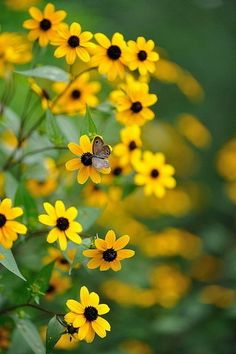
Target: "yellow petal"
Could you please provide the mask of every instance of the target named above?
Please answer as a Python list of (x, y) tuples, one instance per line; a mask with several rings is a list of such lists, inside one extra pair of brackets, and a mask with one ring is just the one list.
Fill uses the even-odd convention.
[(111, 267), (113, 271), (119, 271), (121, 269), (121, 265), (120, 261), (116, 259), (116, 261), (115, 259), (112, 263), (111, 261)]
[(77, 47), (76, 50), (76, 52), (79, 58), (84, 62), (89, 62), (90, 58), (90, 56), (87, 50), (81, 47)]
[(121, 249), (125, 247), (129, 242), (130, 238), (128, 235), (125, 235), (116, 240), (115, 245), (114, 243), (114, 248), (116, 251)]
[(52, 218), (49, 216), (45, 214), (41, 215), (39, 215), (39, 221), (43, 224), (49, 226), (55, 226), (56, 224), (56, 219)]
[(96, 41), (102, 46), (107, 49), (109, 46), (110, 48), (111, 43), (110, 41), (104, 34), (100, 33), (96, 33), (95, 36)]
[(94, 339), (95, 335), (95, 333), (91, 325), (90, 324), (89, 329), (85, 338), (85, 340), (87, 343), (91, 343)]
[(104, 328), (100, 325), (99, 324), (97, 321), (97, 320), (91, 322), (92, 327), (96, 333), (96, 334), (102, 338), (104, 338), (106, 336), (106, 332)]
[(103, 251), (107, 249), (107, 244), (103, 239), (97, 238), (95, 241), (95, 245), (97, 249), (103, 250)]
[(76, 317), (76, 314), (72, 312), (67, 313), (64, 317), (64, 319), (68, 324), (72, 324)]
[(19, 234), (26, 234), (27, 230), (26, 226), (16, 221), (7, 221), (7, 227), (11, 228), (14, 231)]
[(83, 314), (84, 312), (84, 307), (77, 301), (72, 299), (68, 299), (70, 300), (67, 300), (66, 305), (71, 311), (76, 313), (77, 314)]
[(84, 184), (87, 180), (89, 177), (89, 168), (85, 166), (83, 166), (79, 171), (77, 176), (77, 180), (79, 184)]
[(83, 326), (85, 324), (86, 320), (86, 318), (82, 315), (77, 315), (74, 321), (73, 322), (73, 327), (77, 328)]
[(44, 18), (43, 17), (42, 13), (38, 8), (34, 7), (30, 7), (29, 12), (30, 14), (35, 20), (40, 21)]
[(72, 231), (71, 232), (69, 228), (68, 230), (65, 231), (66, 236), (73, 242), (77, 244), (81, 244), (82, 240), (80, 236), (76, 233)]
[(49, 243), (51, 243), (55, 242), (58, 238), (60, 234), (60, 232), (57, 228), (53, 228), (49, 233), (47, 237), (47, 242)]
[(90, 323), (88, 322), (87, 321), (84, 325), (79, 328), (78, 335), (79, 340), (83, 340), (86, 336), (90, 328)]
[(107, 320), (106, 320), (103, 318), (99, 316), (96, 321), (99, 325), (107, 331), (110, 331), (111, 329), (111, 327)]
[(133, 257), (135, 254), (136, 253), (132, 250), (127, 249), (123, 250), (124, 249), (120, 250), (117, 253), (117, 259), (120, 260)]
[(73, 171), (79, 169), (83, 166), (81, 162), (80, 158), (76, 158), (69, 160), (66, 164), (66, 166), (65, 164), (67, 170), (69, 171)]
[(102, 259), (97, 257), (95, 258), (94, 258), (88, 262), (87, 267), (90, 269), (94, 269), (99, 267), (102, 261)]
[(71, 221), (73, 222), (70, 222), (70, 230), (77, 233), (80, 233), (83, 229), (81, 224), (75, 221)]
[(67, 246), (67, 240), (65, 234), (62, 232), (61, 232), (58, 239), (59, 241), (59, 245), (62, 251), (66, 250)]
[(101, 182), (101, 177), (99, 173), (95, 168), (91, 168), (90, 171), (90, 177), (95, 184), (96, 182), (96, 184)]
[(58, 218), (61, 217), (65, 216), (65, 207), (64, 203), (60, 200), (58, 200), (57, 202), (56, 200), (55, 206), (56, 214)]
[(81, 27), (79, 23), (75, 22), (73, 22), (70, 27), (70, 31), (71, 35), (79, 36), (81, 32)]
[(105, 304), (101, 304), (97, 306), (98, 314), (101, 315), (108, 313), (110, 310), (109, 306)]
[(84, 256), (89, 257), (95, 257), (99, 255), (100, 254), (99, 250), (95, 249), (87, 249), (89, 250), (84, 250), (83, 253)]
[(97, 307), (97, 304), (98, 306), (100, 300), (98, 294), (94, 292), (91, 292), (89, 295), (89, 301), (91, 306)]
[(87, 288), (88, 287), (83, 286), (82, 288), (81, 286), (80, 293), (80, 300), (82, 305), (86, 307), (87, 306), (89, 306), (89, 292)]
[(82, 135), (80, 138), (80, 145), (84, 153), (85, 152), (91, 152), (92, 154), (92, 145), (88, 136), (86, 135)]
[(7, 211), (7, 219), (10, 220), (15, 219), (17, 217), (22, 215), (23, 213), (23, 212), (22, 208), (18, 207), (15, 207)]
[(105, 240), (107, 243), (107, 248), (111, 248), (113, 247), (116, 240), (116, 236), (113, 230), (109, 230), (106, 235)]
[(65, 217), (70, 221), (72, 221), (77, 217), (78, 213), (77, 209), (75, 207), (71, 207), (67, 209), (65, 213)]
[(78, 144), (74, 143), (69, 143), (68, 146), (69, 149), (73, 154), (78, 155), (79, 155), (79, 156), (83, 154), (83, 150), (82, 149)]

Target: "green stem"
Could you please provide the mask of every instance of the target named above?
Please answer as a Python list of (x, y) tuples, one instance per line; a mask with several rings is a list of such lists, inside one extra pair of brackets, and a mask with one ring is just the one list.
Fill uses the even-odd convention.
[(46, 309), (43, 308), (37, 305), (31, 304), (21, 304), (13, 306), (12, 306), (2, 310), (1, 312), (0, 310), (0, 315), (2, 315), (15, 310), (22, 307), (30, 307), (38, 310), (48, 314), (50, 315), (57, 316), (64, 316), (64, 314), (59, 313), (55, 313)]

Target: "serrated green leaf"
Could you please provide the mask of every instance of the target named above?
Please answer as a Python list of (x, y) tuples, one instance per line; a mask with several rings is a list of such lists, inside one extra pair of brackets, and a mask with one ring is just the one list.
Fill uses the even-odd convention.
[(4, 259), (1, 260), (0, 263), (1, 264), (11, 272), (23, 280), (26, 281), (26, 280), (22, 274), (19, 270), (19, 269), (16, 262), (11, 250), (10, 249), (6, 249), (1, 246), (0, 247), (0, 254), (4, 256)]
[(16, 191), (14, 203), (15, 202), (16, 207), (17, 206), (23, 207), (24, 213), (22, 218), (23, 218), (24, 223), (31, 227), (35, 226), (35, 225), (37, 218), (38, 212), (36, 203), (26, 188), (23, 182), (21, 183), (20, 183)]
[(83, 122), (81, 126), (80, 135), (81, 136), (85, 134), (92, 138), (96, 135), (97, 135), (97, 129), (95, 124), (92, 118), (90, 110), (87, 105), (86, 112), (86, 114), (84, 118), (83, 117)]
[(100, 215), (101, 213), (101, 209), (93, 207), (80, 207), (78, 211), (78, 220), (81, 224), (83, 228), (83, 231), (87, 231), (95, 222)]
[(32, 350), (35, 354), (44, 354), (46, 353), (45, 348), (42, 341), (37, 329), (33, 323), (27, 319), (16, 319), (16, 326), (19, 331), (22, 335)]
[(55, 316), (49, 321), (46, 334), (46, 354), (51, 354), (53, 349), (55, 345), (58, 341), (63, 333), (65, 329), (65, 327), (58, 321), (56, 316)]
[(53, 144), (57, 145), (61, 145), (65, 143), (65, 140), (63, 135), (61, 129), (60, 129), (55, 116), (53, 116), (51, 112), (48, 110), (46, 113), (46, 118), (45, 125), (46, 131), (48, 138)]
[(14, 71), (18, 74), (30, 77), (35, 77), (47, 79), (51, 81), (62, 82), (69, 82), (69, 74), (63, 70), (57, 67), (48, 65), (49, 66), (45, 66), (37, 67), (36, 68), (24, 71)]

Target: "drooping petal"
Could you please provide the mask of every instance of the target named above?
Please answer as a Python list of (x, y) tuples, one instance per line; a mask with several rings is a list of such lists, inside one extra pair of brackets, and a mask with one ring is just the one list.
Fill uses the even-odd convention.
[(80, 236), (76, 233), (72, 231), (70, 231), (69, 229), (65, 231), (66, 236), (73, 242), (77, 244), (81, 244), (82, 240)]
[(47, 237), (47, 242), (49, 243), (51, 243), (55, 242), (58, 238), (60, 234), (60, 232), (57, 228), (53, 228), (49, 233)]
[(88, 322), (87, 321), (84, 325), (79, 328), (78, 334), (78, 338), (79, 340), (83, 340), (86, 336), (87, 335), (90, 328), (90, 323)]
[(79, 171), (77, 176), (77, 180), (79, 184), (84, 184), (87, 180), (89, 177), (89, 168), (85, 166), (83, 166)]
[(121, 268), (121, 264), (119, 260), (117, 259), (112, 262), (111, 263), (111, 267), (113, 271), (119, 271)]
[(59, 245), (62, 251), (66, 250), (67, 246), (67, 239), (64, 233), (62, 232), (61, 232), (58, 239), (59, 243)]
[(97, 335), (101, 337), (102, 338), (104, 338), (106, 336), (106, 332), (104, 328), (97, 322), (97, 320), (93, 321), (92, 320), (91, 324), (93, 328)]

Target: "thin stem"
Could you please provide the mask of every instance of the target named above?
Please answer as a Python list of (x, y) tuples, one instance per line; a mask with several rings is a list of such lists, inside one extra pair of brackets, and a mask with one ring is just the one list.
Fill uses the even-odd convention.
[(30, 151), (26, 153), (17, 160), (10, 165), (16, 165), (22, 162), (26, 157), (36, 154), (41, 153), (45, 151), (54, 150), (66, 150), (69, 148), (62, 146), (48, 146), (50, 147), (46, 147), (31, 151)]
[(2, 315), (15, 310), (22, 307), (30, 307), (38, 310), (48, 314), (50, 315), (57, 316), (64, 316), (64, 314), (58, 313), (53, 312), (41, 307), (37, 305), (31, 304), (20, 304), (18, 305), (12, 306), (5, 309), (1, 311), (0, 310), (0, 315)]

